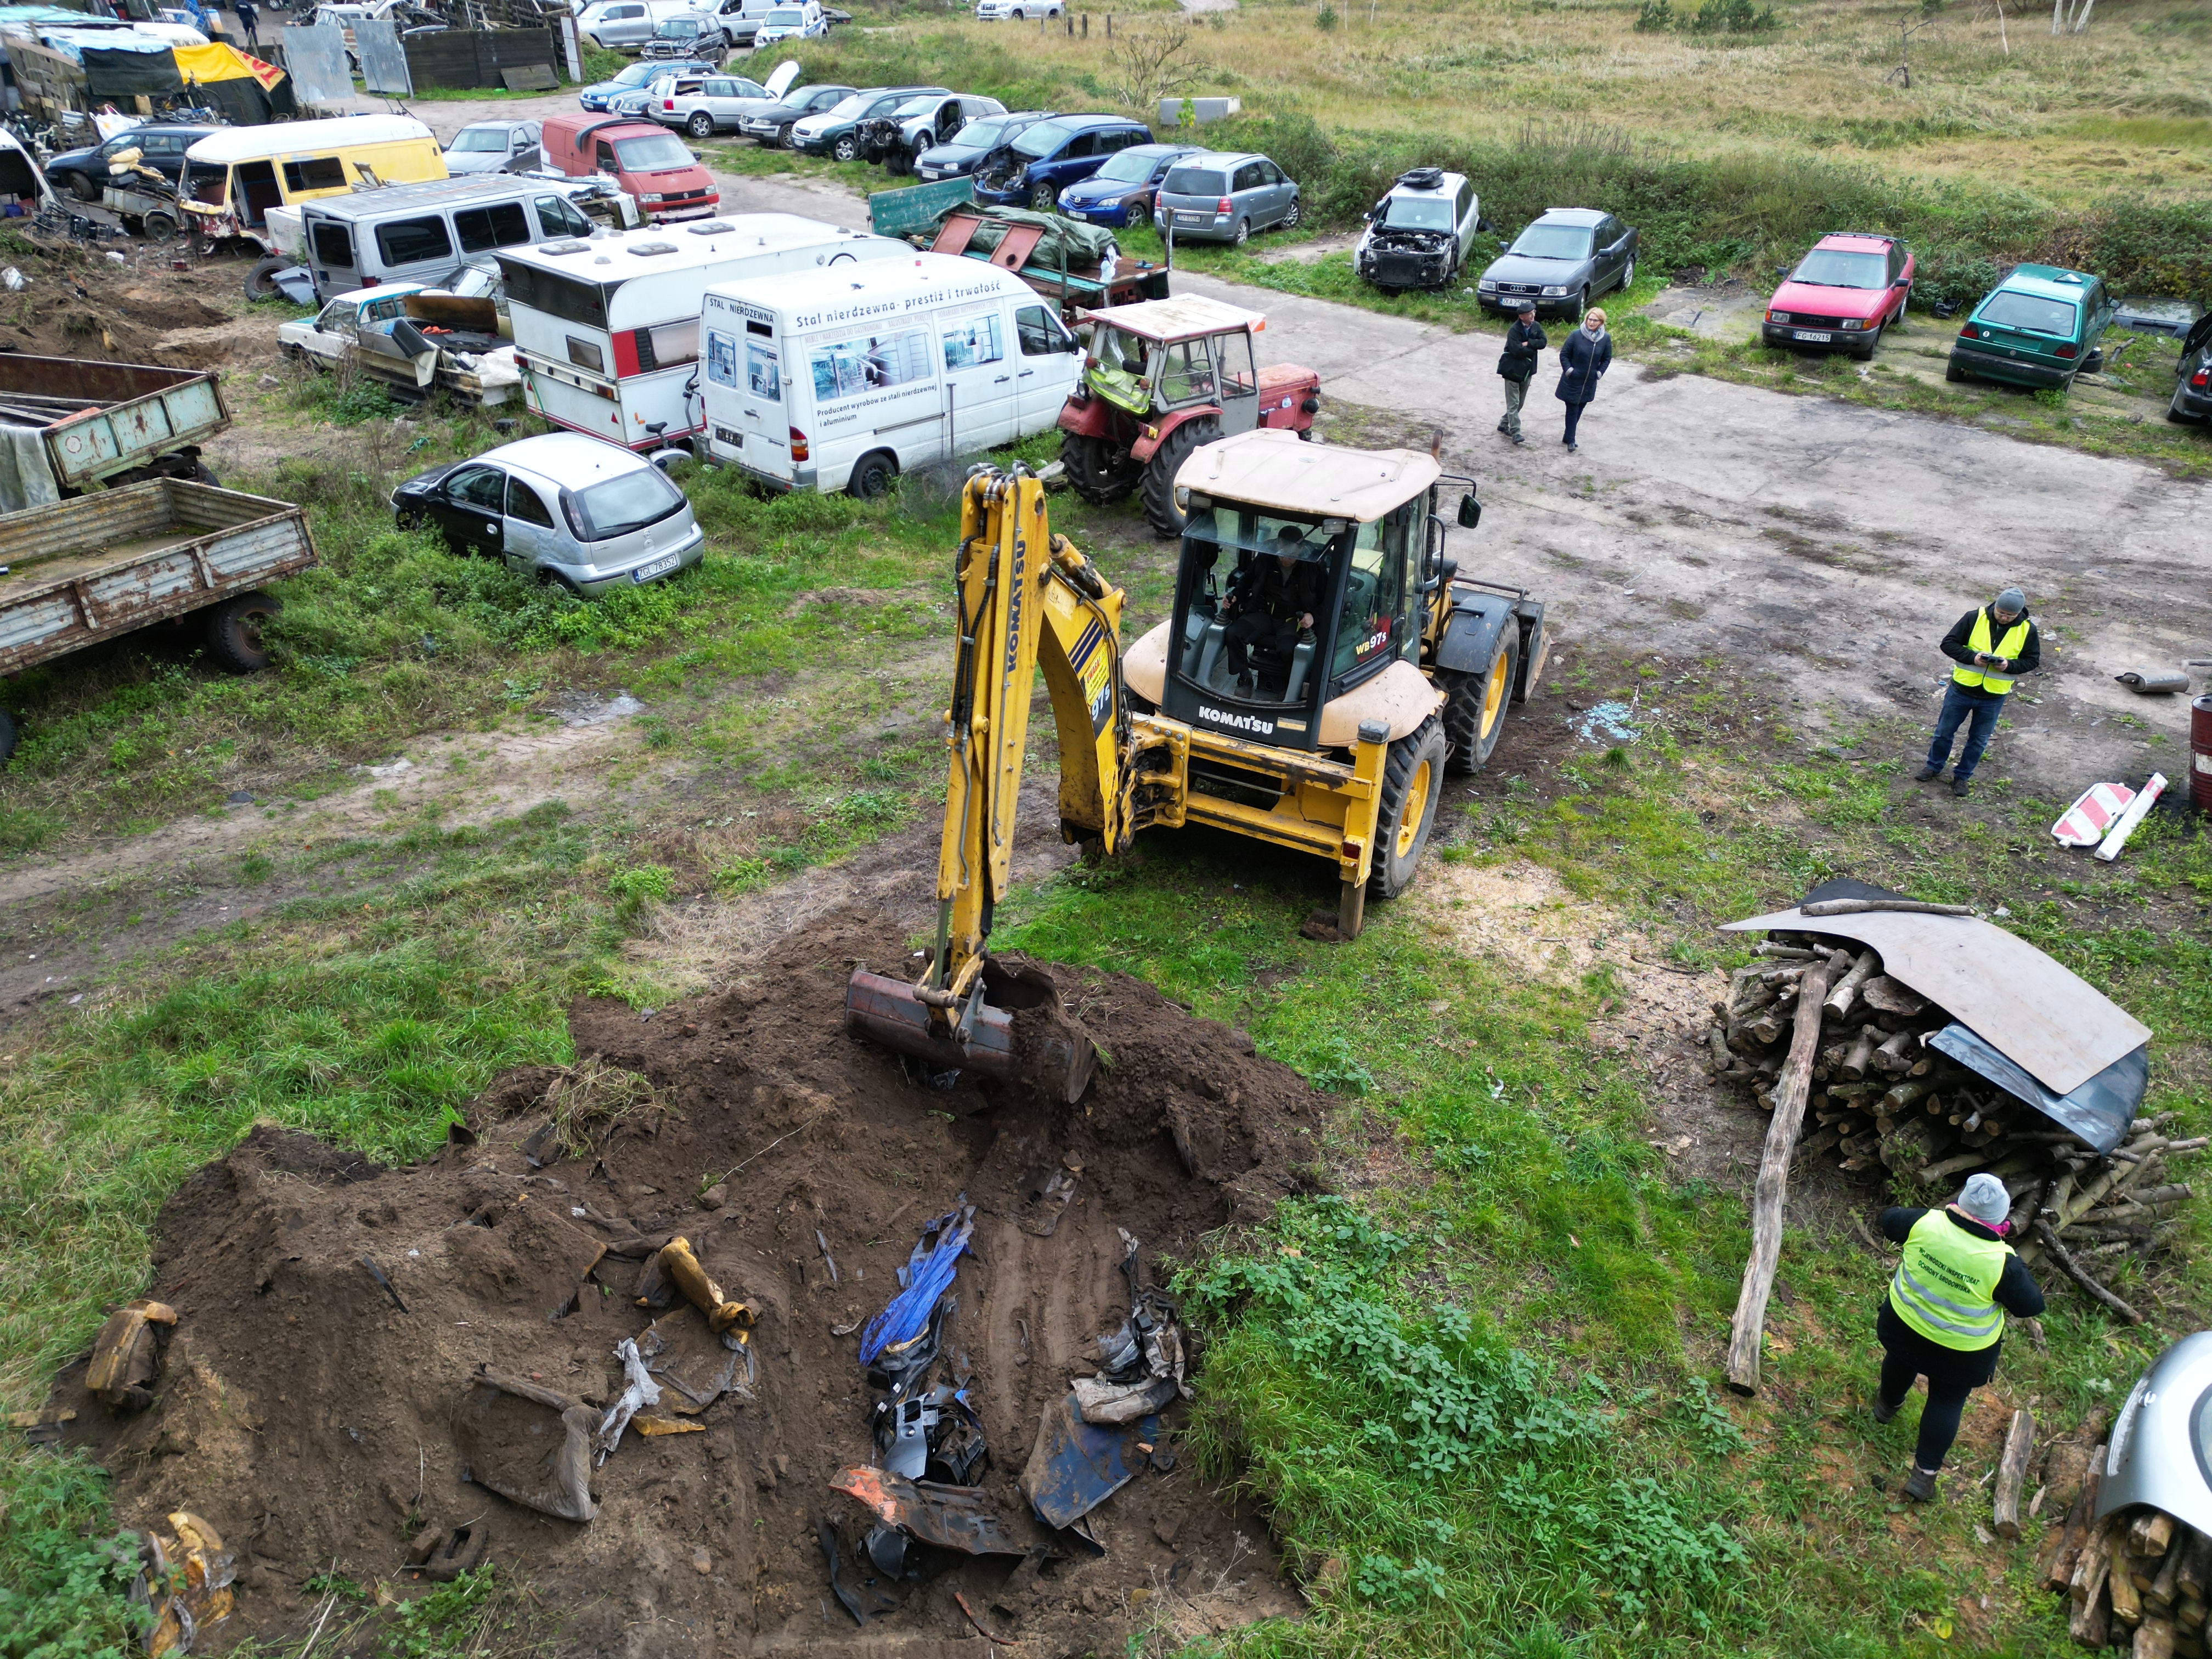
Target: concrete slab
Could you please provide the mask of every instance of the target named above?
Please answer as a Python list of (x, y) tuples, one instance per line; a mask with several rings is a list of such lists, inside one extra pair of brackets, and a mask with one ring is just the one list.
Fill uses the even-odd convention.
[(1708, 338), (1735, 342), (1755, 340), (1759, 336), (1765, 295), (1738, 280), (1717, 285), (1669, 286), (1640, 308), (1642, 313), (1654, 320)]

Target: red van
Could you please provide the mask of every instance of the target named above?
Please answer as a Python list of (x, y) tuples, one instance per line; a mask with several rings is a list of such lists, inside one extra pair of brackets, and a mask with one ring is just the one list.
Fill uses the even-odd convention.
[(542, 126), (541, 146), (550, 168), (574, 177), (608, 175), (637, 201), (647, 222), (658, 223), (708, 217), (715, 211), (720, 197), (707, 171), (677, 135), (657, 125), (634, 118), (582, 112), (547, 117)]

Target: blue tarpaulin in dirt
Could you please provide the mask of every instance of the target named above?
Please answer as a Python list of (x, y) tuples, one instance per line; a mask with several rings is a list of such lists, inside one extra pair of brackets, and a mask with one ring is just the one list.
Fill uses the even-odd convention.
[(975, 1225), (973, 1206), (963, 1204), (931, 1222), (918, 1242), (903, 1272), (905, 1288), (863, 1329), (858, 1356), (861, 1364), (872, 1364), (885, 1351), (912, 1342), (927, 1330), (935, 1305), (953, 1281), (959, 1257), (965, 1252)]

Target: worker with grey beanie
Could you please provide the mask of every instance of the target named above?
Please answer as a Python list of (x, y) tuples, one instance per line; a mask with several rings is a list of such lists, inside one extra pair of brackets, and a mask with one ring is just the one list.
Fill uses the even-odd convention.
[(1920, 1419), (1914, 1468), (1904, 1489), (1908, 1499), (1932, 1499), (1942, 1462), (1957, 1432), (1967, 1395), (1990, 1381), (1997, 1366), (2005, 1315), (2035, 1317), (2045, 1306), (2040, 1289), (2006, 1240), (2011, 1202), (2006, 1185), (1994, 1175), (1972, 1176), (1956, 1199), (1941, 1210), (1899, 1206), (1884, 1210), (1880, 1223), (1885, 1236), (1905, 1247), (1877, 1316), (1877, 1334), (1885, 1352), (1873, 1414), (1877, 1424), (1894, 1419), (1917, 1376), (1928, 1379), (1928, 1397)]
[(2018, 586), (2007, 586), (1988, 607), (1980, 607), (1960, 617), (1939, 647), (1954, 663), (1925, 763), (1915, 781), (1928, 781), (1940, 778), (1961, 724), (1967, 726), (1967, 736), (1953, 773), (1953, 795), (1964, 798), (1969, 792), (1971, 779), (1993, 735), (2005, 700), (2019, 678), (2039, 670), (2040, 648), (2039, 627), (2027, 615), (2027, 599)]

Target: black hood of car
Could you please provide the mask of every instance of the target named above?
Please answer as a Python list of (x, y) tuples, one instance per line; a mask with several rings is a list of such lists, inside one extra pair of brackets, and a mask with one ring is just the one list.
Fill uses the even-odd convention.
[(920, 159), (939, 166), (970, 164), (981, 159), (990, 152), (985, 147), (971, 144), (962, 144), (956, 142), (937, 145), (924, 152)]
[(1508, 253), (1492, 261), (1481, 274), (1483, 279), (1520, 283), (1573, 286), (1580, 283), (1593, 265), (1589, 256), (1577, 259), (1540, 258)]
[(464, 463), (457, 460), (439, 465), (418, 474), (398, 485), (393, 492), (395, 497), (422, 497), (432, 494), (443, 479)]

